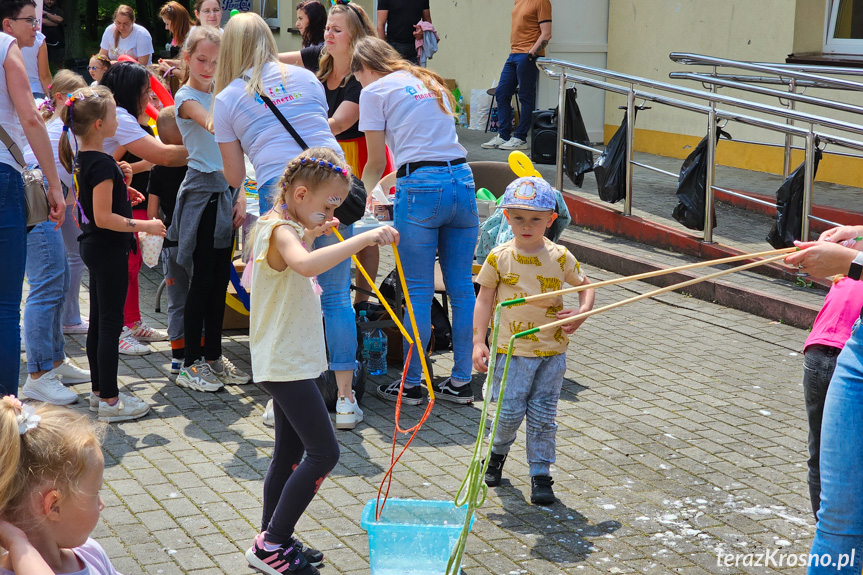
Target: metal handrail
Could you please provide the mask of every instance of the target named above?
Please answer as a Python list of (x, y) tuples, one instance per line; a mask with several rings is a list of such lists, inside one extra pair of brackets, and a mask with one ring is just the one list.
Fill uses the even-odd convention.
[(859, 68), (855, 68), (832, 66), (811, 65), (787, 63), (778, 63), (754, 62), (754, 64), (768, 66), (776, 68), (815, 74), (830, 74), (854, 76), (863, 76), (863, 69)]
[[(708, 75), (714, 78), (719, 78), (733, 81), (763, 84), (769, 84), (789, 86), (793, 84), (802, 88), (813, 88), (850, 91), (861, 91), (857, 88), (841, 87), (826, 85), (819, 82), (776, 76), (764, 76), (740, 74), (723, 74), (713, 71), (703, 71), (696, 74)], [(677, 71), (672, 74), (678, 74)]]
[(863, 107), (793, 92), (786, 92), (747, 84), (715, 76), (709, 73), (693, 72), (670, 72), (669, 77), (673, 79), (682, 79), (695, 81), (774, 97), (781, 99), (790, 100), (830, 109), (857, 114), (863, 114)]
[[(863, 126), (812, 114), (804, 113), (709, 92), (705, 92), (599, 68), (548, 58), (539, 58), (536, 65), (548, 76), (558, 80), (558, 136), (556, 186), (561, 190), (563, 185), (563, 162), (564, 146), (575, 143), (564, 140), (565, 94), (567, 81), (625, 95), (627, 100), (626, 192), (623, 211), (625, 216), (631, 215), (632, 197), (632, 166), (648, 167), (633, 161), (634, 115), (636, 98), (708, 115), (707, 159), (709, 167), (706, 177), (705, 217), (704, 242), (712, 242), (712, 211), (714, 190), (727, 191), (713, 185), (713, 174), (715, 167), (716, 119), (724, 119), (805, 138), (805, 166), (802, 232), (801, 237), (808, 239), (816, 139), (857, 150), (863, 150), (863, 142), (817, 131), (814, 126), (823, 126), (863, 136)], [(717, 104), (728, 105), (784, 118), (788, 123), (784, 124), (727, 110), (716, 108)], [(648, 87), (705, 101), (707, 105), (695, 103), (645, 91), (635, 85)], [(808, 129), (792, 125), (793, 120), (808, 123)], [(628, 86), (609, 83), (607, 78), (623, 82)], [(574, 73), (571, 71), (605, 78), (601, 80)], [(654, 171), (671, 174), (658, 168)], [(559, 68), (559, 73), (549, 68)]]
[(863, 84), (857, 82), (804, 72), (789, 68), (744, 61), (738, 61), (691, 53), (672, 52), (669, 56), (672, 61), (686, 65), (699, 65), (719, 67), (728, 67), (794, 78), (798, 80), (807, 80), (821, 83), (827, 86), (857, 90), (863, 90)]

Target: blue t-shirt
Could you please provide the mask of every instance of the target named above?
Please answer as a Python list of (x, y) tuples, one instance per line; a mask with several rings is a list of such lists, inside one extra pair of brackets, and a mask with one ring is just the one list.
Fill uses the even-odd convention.
[(183, 142), (188, 151), (188, 166), (198, 171), (210, 173), (223, 170), (222, 156), (214, 135), (205, 129), (192, 119), (186, 119), (179, 117), (182, 104), (187, 101), (196, 101), (207, 111), (211, 110), (212, 94), (199, 91), (185, 84), (177, 92), (174, 98), (175, 102), (177, 124), (182, 136)]

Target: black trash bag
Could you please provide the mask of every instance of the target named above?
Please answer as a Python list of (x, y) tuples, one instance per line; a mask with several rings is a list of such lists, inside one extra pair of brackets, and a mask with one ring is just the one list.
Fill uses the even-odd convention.
[[(672, 215), (678, 222), (690, 229), (704, 231), (706, 191), (707, 155), (707, 136), (705, 136), (685, 160), (681, 168), (678, 181), (677, 196), (680, 202), (674, 209)], [(730, 140), (732, 136), (717, 127), (716, 136), (717, 143), (722, 136)], [(714, 207), (712, 214), (713, 229), (717, 225)]]
[[(431, 306), (431, 322), (434, 336), (433, 340), (433, 349), (428, 349), (429, 353), (432, 351), (446, 351), (452, 349), (452, 326), (445, 310), (442, 305), (437, 299), (433, 298)], [(380, 292), (388, 301), (393, 306), (395, 297), (395, 286), (398, 281), (397, 270), (393, 270), (382, 282), (380, 286)], [(404, 310), (405, 304), (404, 297), (402, 297), (401, 305)]]
[(599, 196), (601, 200), (612, 203), (625, 199), (626, 193), (626, 150), (627, 128), (627, 114), (624, 113), (622, 124), (612, 137), (605, 149), (596, 162), (593, 167), (596, 178)]
[[(577, 101), (577, 90), (575, 86), (566, 90), (566, 115), (564, 121), (564, 139), (588, 146), (591, 144)], [(564, 161), (564, 170), (575, 186), (582, 188), (585, 174), (594, 170), (593, 152), (572, 146), (566, 146)]]
[[(323, 398), (328, 411), (335, 412), (338, 395), (338, 390), (334, 372), (328, 369), (316, 378), (315, 382)], [(359, 404), (364, 394), (366, 381), (366, 366), (364, 362), (359, 362), (357, 368), (355, 369), (352, 384), (352, 388), (355, 393), (356, 400)]]
[[(776, 193), (776, 205), (777, 213), (776, 220), (765, 240), (776, 249), (792, 247), (795, 240), (801, 240), (801, 235), (803, 207), (803, 192), (805, 177), (805, 161), (785, 180)], [(817, 171), (822, 155), (821, 150), (816, 148), (814, 154), (813, 179)]]

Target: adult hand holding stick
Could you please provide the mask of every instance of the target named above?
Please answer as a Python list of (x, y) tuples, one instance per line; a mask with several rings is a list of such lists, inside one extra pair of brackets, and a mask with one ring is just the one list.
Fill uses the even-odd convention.
[(794, 242), (800, 251), (794, 253), (788, 256), (784, 260), (786, 264), (796, 266), (802, 272), (817, 277), (825, 277), (838, 274), (848, 274), (852, 262), (859, 253), (857, 247), (863, 247), (861, 240), (863, 236), (863, 226), (840, 226), (823, 232), (817, 242)]

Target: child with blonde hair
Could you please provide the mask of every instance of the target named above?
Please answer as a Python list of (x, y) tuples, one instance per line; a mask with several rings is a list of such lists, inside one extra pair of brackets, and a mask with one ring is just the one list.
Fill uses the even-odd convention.
[(118, 341), (123, 328), (123, 313), (128, 285), (128, 254), (134, 243), (132, 232), (139, 231), (165, 236), (165, 225), (159, 220), (133, 220), (132, 205), (124, 176), (113, 157), (104, 152), (104, 141), (115, 134), (118, 126), (116, 105), (110, 90), (102, 86), (74, 91), (61, 109), (60, 117), (68, 129), (59, 144), (59, 159), (66, 170), (73, 174), (77, 204), (76, 212), (82, 233), (79, 239), (81, 256), (90, 273), (90, 319), (86, 345), (92, 380), (92, 391), (89, 398), (91, 411), (97, 412), (100, 420), (109, 422), (124, 421), (143, 417), (149, 410), (149, 406), (139, 398), (118, 391), (117, 381), (118, 359)]
[(332, 149), (311, 147), (289, 162), (280, 181), (274, 208), (256, 222), (252, 244), (252, 293), (249, 338), (254, 379), (272, 396), (275, 428), (273, 455), (264, 483), (262, 530), (245, 556), (252, 566), (270, 575), (280, 575), (286, 566), (296, 575), (315, 575), (324, 555), (306, 547), (294, 537), (294, 528), (323, 481), (338, 462), (339, 449), (326, 406), (314, 380), (327, 368), (319, 287), (315, 277), (369, 245), (398, 244), (398, 231), (386, 226), (352, 237), (344, 242), (308, 251), (315, 238), (339, 225), (333, 214), (349, 193), (350, 169)]
[[(208, 129), (213, 98), (212, 89), (219, 55), (221, 36), (215, 28), (200, 25), (190, 33), (184, 46), (183, 59), (188, 69), (188, 79), (175, 96), (176, 122), (189, 155), (187, 171), (178, 195), (168, 238), (177, 242), (176, 263), (192, 272), (184, 312), (184, 332), (190, 336), (185, 342), (184, 361), (176, 380), (177, 385), (199, 391), (216, 392), (225, 384), (247, 384), (251, 379), (222, 355), (221, 341), (225, 302), (233, 250), (233, 233), (245, 220), (245, 194), (230, 187), (223, 173), (223, 160), (215, 137)], [(203, 346), (197, 336), (203, 328), (206, 332)]]
[(0, 558), (0, 574), (41, 575), (45, 573), (88, 573), (92, 575), (113, 575), (117, 573), (104, 550), (98, 543), (89, 537), (96, 525), (104, 505), (99, 493), (102, 486), (104, 459), (100, 447), (103, 426), (92, 422), (88, 417), (65, 408), (43, 405), (36, 407), (25, 405), (11, 395), (0, 399), (0, 443), (4, 446), (0, 454), (0, 543), (9, 552)]

